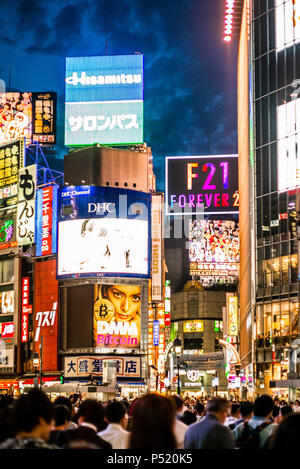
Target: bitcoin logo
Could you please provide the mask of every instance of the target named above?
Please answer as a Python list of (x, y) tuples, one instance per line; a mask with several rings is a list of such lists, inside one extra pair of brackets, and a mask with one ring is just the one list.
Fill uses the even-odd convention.
[(95, 316), (96, 316), (98, 320), (110, 321), (114, 316), (115, 311), (113, 306), (111, 302), (108, 300), (102, 299), (99, 303), (95, 305)]

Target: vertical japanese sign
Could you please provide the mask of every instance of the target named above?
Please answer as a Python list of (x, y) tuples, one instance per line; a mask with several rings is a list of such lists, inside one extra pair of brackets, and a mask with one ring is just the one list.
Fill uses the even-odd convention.
[(163, 200), (161, 195), (153, 195), (152, 198), (151, 219), (152, 251), (152, 278), (151, 282), (152, 288), (152, 301), (156, 302), (157, 301), (161, 302), (162, 300), (163, 289), (162, 280), (162, 204)]
[(158, 320), (154, 320), (153, 323), (153, 344), (154, 346), (158, 346), (159, 344), (159, 333), (160, 329), (159, 322)]
[(28, 341), (28, 314), (32, 313), (32, 305), (29, 305), (29, 277), (24, 277), (22, 280), (22, 307), (21, 328), (21, 342), (24, 343)]
[(56, 253), (57, 227), (57, 199), (58, 185), (50, 186), (38, 190), (37, 199), (37, 210), (36, 233), (36, 256), (43, 256)]
[(37, 141), (42, 144), (55, 144), (56, 140), (56, 93), (52, 92), (45, 92), (41, 93), (32, 93), (32, 139)]
[(25, 149), (24, 138), (22, 138), (0, 146), (0, 208), (15, 205), (17, 204), (18, 196), (18, 170), (24, 166)]
[(57, 346), (58, 320), (58, 283), (56, 279), (56, 259), (42, 259), (35, 263), (34, 298), (35, 300), (34, 333), (34, 351), (39, 352), (39, 348), (41, 341), (41, 337), (43, 337), (43, 371), (56, 371), (58, 368), (58, 350)]
[(37, 165), (32, 165), (19, 170), (18, 198), (17, 219), (17, 239), (18, 245), (26, 245), (34, 243), (35, 239), (35, 209), (36, 193), (37, 171)]
[(228, 321), (227, 319), (228, 329), (228, 335), (229, 335), (233, 336), (238, 334), (238, 297), (228, 293), (226, 294), (227, 300), (227, 313)]

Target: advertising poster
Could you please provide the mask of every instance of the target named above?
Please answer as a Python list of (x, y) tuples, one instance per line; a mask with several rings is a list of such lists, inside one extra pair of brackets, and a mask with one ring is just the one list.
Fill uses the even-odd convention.
[(201, 213), (206, 214), (239, 214), (238, 173), (238, 155), (209, 155), (207, 156), (198, 156), (166, 157), (166, 215), (192, 215)]
[(33, 107), (32, 112), (33, 116), (32, 127), (32, 139), (37, 141), (42, 144), (56, 144), (56, 93), (52, 92), (44, 92), (42, 93), (33, 93)]
[(14, 92), (9, 93), (0, 93), (0, 144), (8, 143), (12, 140), (24, 137), (31, 139), (32, 131), (32, 93), (26, 92), (22, 93)]
[(118, 348), (138, 349), (140, 345), (141, 311), (141, 287), (138, 285), (106, 285), (96, 284), (94, 294), (94, 343), (95, 347), (119, 349)]
[(8, 291), (4, 291), (0, 292), (0, 299), (1, 313), (4, 314), (9, 314), (14, 313), (14, 290), (6, 290)]
[(65, 97), (65, 146), (80, 146), (91, 145), (95, 143), (110, 144), (130, 144), (143, 142), (143, 101), (144, 97), (143, 82), (143, 55), (138, 53), (133, 55), (82, 57), (66, 57)]
[(238, 223), (234, 221), (206, 220), (195, 220), (190, 222), (189, 246), (190, 274), (201, 277), (210, 277), (216, 279), (220, 278), (237, 280), (239, 272), (239, 230)]
[(57, 275), (61, 278), (71, 277), (75, 275), (83, 277), (92, 276), (110, 276), (149, 277), (151, 255), (149, 237), (150, 195), (129, 190), (98, 187), (78, 186), (60, 190), (59, 203), (58, 248), (58, 266)]

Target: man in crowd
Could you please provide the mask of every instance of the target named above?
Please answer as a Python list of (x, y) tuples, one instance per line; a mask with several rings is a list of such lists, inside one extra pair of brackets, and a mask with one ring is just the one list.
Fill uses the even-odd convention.
[(205, 412), (205, 406), (199, 401), (198, 400), (195, 406), (195, 408), (197, 420), (198, 423), (204, 416)]
[(263, 394), (256, 399), (254, 403), (254, 416), (248, 421), (242, 423), (235, 428), (233, 432), (236, 444), (236, 447), (247, 449), (259, 449), (266, 448), (273, 432), (276, 426), (272, 421), (272, 417), (274, 408), (274, 404), (273, 400), (269, 395)]
[(217, 397), (208, 401), (206, 405), (206, 416), (200, 421), (190, 426), (187, 430), (185, 435), (184, 448), (187, 449), (234, 449), (234, 441), (231, 430), (227, 428), (224, 424), (229, 412), (230, 405), (227, 399)]
[(62, 405), (58, 405), (54, 406), (54, 429), (51, 431), (48, 443), (55, 444), (56, 444), (56, 440), (59, 436), (61, 431), (67, 430), (69, 427), (69, 423), (71, 418), (71, 414), (69, 410), (66, 406)]
[(184, 406), (184, 401), (177, 395), (173, 395), (172, 398), (176, 411), (175, 427), (174, 430), (176, 440), (178, 449), (183, 449), (184, 445), (184, 442), (185, 434), (188, 428), (188, 426), (179, 419), (183, 416)]
[(230, 416), (228, 416), (225, 422), (225, 425), (229, 427), (231, 426), (229, 425), (235, 424), (240, 417), (240, 404), (236, 402), (233, 402), (231, 405), (231, 409)]
[(50, 433), (53, 423), (53, 406), (48, 398), (43, 392), (38, 389), (32, 389), (28, 394), (24, 394), (16, 400), (13, 419), (13, 427), (15, 431), (16, 437), (5, 440), (0, 446), (0, 449), (54, 449), (58, 447), (57, 446), (46, 443), (49, 438)]
[(112, 445), (112, 449), (127, 449), (128, 445), (129, 432), (125, 430), (127, 423), (126, 407), (119, 401), (109, 402), (105, 410), (106, 419), (108, 423), (108, 427), (104, 430), (97, 434), (104, 440), (108, 442)]
[(100, 402), (94, 399), (86, 399), (79, 405), (78, 412), (78, 428), (61, 432), (56, 441), (59, 446), (64, 447), (68, 447), (72, 442), (80, 440), (94, 445), (101, 449), (112, 449), (111, 444), (104, 440), (100, 436), (96, 435), (98, 431), (103, 429), (104, 423), (104, 407)]

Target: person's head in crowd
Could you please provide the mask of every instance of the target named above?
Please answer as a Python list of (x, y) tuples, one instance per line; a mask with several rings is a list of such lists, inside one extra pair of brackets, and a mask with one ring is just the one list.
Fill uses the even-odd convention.
[(185, 410), (182, 415), (180, 419), (182, 422), (189, 426), (197, 421), (197, 418), (195, 414), (189, 410)]
[(243, 420), (250, 420), (253, 416), (254, 406), (252, 402), (250, 401), (242, 401), (240, 405), (240, 415)]
[(274, 405), (273, 410), (272, 418), (274, 422), (278, 424), (280, 420), (280, 407), (276, 405)]
[(296, 412), (286, 416), (279, 424), (276, 429), (272, 438), (271, 443), (271, 449), (277, 449), (281, 451), (287, 450), (291, 450), (295, 451), (299, 443), (300, 437), (300, 413)]
[(174, 433), (175, 421), (175, 408), (172, 400), (161, 395), (153, 394), (148, 394), (137, 400), (134, 406), (132, 414), (132, 419), (131, 432), (129, 442), (129, 449), (162, 449), (166, 450), (175, 449), (177, 445)]
[(173, 395), (172, 398), (174, 405), (175, 405), (176, 413), (180, 415), (183, 413), (184, 402), (182, 398), (181, 397), (177, 395)]
[(57, 405), (55, 406), (54, 407), (54, 424), (55, 430), (65, 430), (69, 427), (69, 423), (71, 418), (71, 414), (69, 409), (64, 405)]
[(233, 417), (237, 419), (240, 417), (240, 404), (235, 402), (233, 402), (231, 406), (231, 410), (230, 413), (231, 417)]
[(63, 405), (68, 408), (71, 414), (73, 413), (73, 408), (72, 404), (71, 399), (65, 396), (57, 396), (53, 403), (55, 405), (53, 406), (62, 405)]
[(254, 416), (257, 417), (262, 417), (268, 419), (272, 417), (274, 407), (274, 403), (272, 397), (266, 394), (263, 394), (256, 398), (256, 399), (254, 403)]
[(201, 417), (204, 415), (205, 411), (205, 407), (202, 403), (198, 401), (196, 404), (195, 409), (197, 415)]
[(9, 438), (14, 438), (15, 434), (13, 422), (14, 414), (14, 405), (15, 401), (12, 396), (1, 396), (0, 403), (0, 443), (4, 441)]
[(105, 426), (104, 418), (105, 414), (104, 407), (101, 402), (100, 402), (95, 399), (86, 399), (79, 405), (78, 412), (78, 425), (81, 425), (83, 423), (88, 423), (97, 427), (97, 431), (101, 431), (105, 429), (106, 425)]
[(275, 397), (274, 400), (274, 404), (275, 406), (279, 406), (280, 405), (280, 401), (278, 397)]
[(217, 397), (215, 397), (207, 401), (206, 408), (206, 413), (214, 415), (222, 424), (224, 424), (229, 414), (230, 410), (230, 405), (229, 401), (225, 398)]
[(116, 424), (120, 425), (124, 428), (128, 427), (127, 426), (127, 422), (126, 409), (122, 402), (116, 401), (115, 401), (108, 403), (108, 404), (105, 409), (105, 417), (108, 423), (111, 424)]
[(53, 423), (53, 406), (45, 393), (38, 389), (32, 389), (29, 393), (21, 396), (16, 400), (14, 415), (14, 426), (17, 437), (24, 438), (30, 437), (35, 438), (39, 438), (47, 442)]
[(291, 414), (293, 414), (293, 410), (291, 406), (289, 405), (285, 405), (280, 408), (280, 421), (287, 416)]

